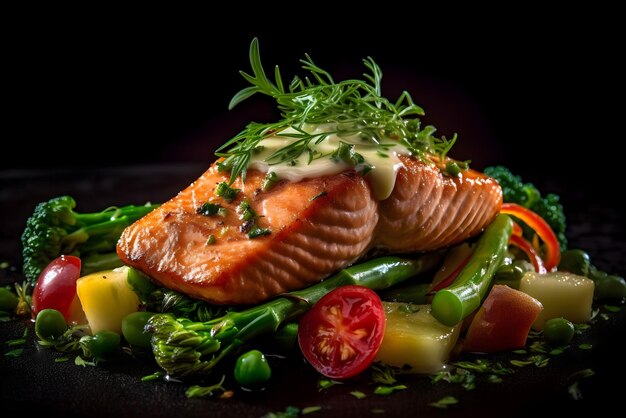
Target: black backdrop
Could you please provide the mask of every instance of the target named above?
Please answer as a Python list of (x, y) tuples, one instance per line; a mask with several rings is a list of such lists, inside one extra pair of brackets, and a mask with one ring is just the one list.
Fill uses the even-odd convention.
[(611, 12), (580, 10), (573, 16), (530, 11), (509, 16), (493, 10), (488, 14), (499, 17), (448, 21), (446, 15), (422, 16), (396, 10), (393, 20), (371, 10), (366, 20), (347, 14), (310, 14), (291, 21), (287, 13), (246, 23), (222, 14), (190, 13), (186, 18), (112, 14), (95, 18), (93, 13), (79, 18), (27, 19), (10, 32), (4, 56), (9, 75), (4, 81), (4, 99), (9, 108), (4, 126), (3, 169), (94, 167), (158, 163), (211, 163), (214, 148), (240, 130), (248, 120), (271, 120), (274, 116), (269, 102), (257, 99), (228, 112), (228, 100), (245, 84), (237, 70), (248, 70), (248, 44), (255, 35), (260, 39), (262, 59), (267, 69), (279, 63), (286, 79), (298, 70), (297, 61), (306, 52), (341, 79), (362, 74), (361, 58), (372, 55), (384, 70), (383, 92), (394, 98), (405, 88), (426, 111), (425, 122), (435, 124), (443, 135), (459, 134), (459, 141), (451, 156), (473, 160), (476, 169), (495, 163), (507, 164), (529, 180), (543, 184), (561, 183), (573, 188), (597, 189), (608, 178), (613, 186), (623, 169), (616, 148), (621, 141), (623, 112), (621, 100), (623, 64), (618, 63), (617, 27), (610, 24)]

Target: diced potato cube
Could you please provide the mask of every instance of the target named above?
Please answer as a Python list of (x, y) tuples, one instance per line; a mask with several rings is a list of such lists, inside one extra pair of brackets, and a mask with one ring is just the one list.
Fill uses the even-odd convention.
[(139, 298), (129, 285), (127, 279), (129, 267), (121, 267), (113, 270), (99, 272), (87, 275), (78, 279), (77, 284), (77, 293), (93, 334), (103, 330), (113, 331), (121, 334), (122, 319), (128, 314), (138, 311), (140, 304)]
[(443, 325), (432, 316), (430, 305), (416, 305), (393, 302), (383, 302), (386, 316), (386, 328), (383, 340), (375, 360), (397, 367), (411, 366), (411, 372), (418, 373), (433, 373), (442, 369), (450, 354), (459, 336), (461, 324), (451, 327)]
[(574, 323), (584, 323), (590, 321), (594, 290), (594, 282), (588, 278), (570, 273), (560, 272), (555, 272), (544, 274), (540, 274), (528, 271), (521, 279), (519, 290), (533, 297), (541, 302), (544, 308), (531, 327), (536, 330), (542, 330), (545, 322), (551, 318), (562, 317)]

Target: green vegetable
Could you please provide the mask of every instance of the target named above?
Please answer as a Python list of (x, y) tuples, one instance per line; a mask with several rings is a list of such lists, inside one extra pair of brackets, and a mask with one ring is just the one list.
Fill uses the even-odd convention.
[(513, 224), (512, 220), (506, 215), (500, 214), (486, 229), (479, 239), (475, 249), (469, 260), (452, 285), (437, 292), (432, 300), (432, 315), (442, 323), (448, 326), (454, 326), (478, 308), (490, 285), (492, 277), (501, 264), (507, 250)]
[(10, 312), (14, 312), (18, 304), (19, 300), (17, 296), (13, 292), (6, 288), (0, 286), (0, 311)]
[(615, 299), (626, 298), (626, 281), (622, 277), (614, 275), (608, 275), (595, 281), (595, 285), (594, 298), (598, 300)]
[(543, 331), (545, 340), (555, 346), (559, 346), (569, 344), (575, 333), (575, 328), (573, 323), (566, 319), (561, 317), (557, 318), (552, 318), (545, 322)]
[(528, 261), (519, 259), (514, 261), (510, 264), (502, 264), (497, 270), (493, 278), (493, 282), (497, 284), (503, 284), (515, 289), (519, 289), (520, 280), (525, 273), (529, 271), (534, 271), (534, 267)]
[(58, 311), (54, 309), (43, 309), (37, 314), (35, 325), (35, 333), (42, 341), (54, 341), (63, 335), (68, 328), (68, 326), (63, 315)]
[(382, 300), (390, 302), (395, 302), (410, 303), (418, 305), (428, 304), (427, 294), (431, 286), (431, 283), (419, 283), (386, 290), (380, 293), (380, 296)]
[(171, 375), (184, 375), (196, 373), (208, 373), (225, 357), (233, 354), (245, 343), (258, 336), (275, 332), (281, 324), (288, 322), (298, 317), (308, 310), (310, 306), (331, 290), (342, 285), (361, 285), (376, 290), (385, 289), (433, 267), (441, 260), (440, 253), (423, 254), (417, 259), (394, 257), (382, 257), (352, 266), (317, 284), (302, 290), (292, 292), (265, 303), (240, 312), (230, 311), (222, 317), (203, 322), (194, 322), (185, 318), (177, 318), (170, 314), (158, 314), (153, 316), (148, 323), (147, 328), (153, 335), (152, 346), (157, 363)]
[(234, 369), (234, 376), (237, 382), (241, 385), (248, 388), (257, 386), (266, 382), (271, 378), (271, 369), (263, 353), (258, 350), (251, 350), (241, 355), (237, 360)]
[(83, 336), (80, 340), (80, 345), (83, 350), (85, 357), (92, 357), (98, 359), (105, 359), (110, 357), (115, 354), (120, 345), (121, 336), (113, 331), (98, 331), (94, 336)]
[(578, 249), (569, 249), (561, 254), (561, 258), (558, 266), (558, 270), (563, 271), (567, 271), (579, 275), (588, 277), (591, 264), (589, 255), (585, 251)]
[(286, 324), (280, 328), (279, 328), (277, 332), (272, 335), (272, 347), (275, 347), (281, 351), (287, 352), (293, 349), (297, 342), (298, 324), (294, 322)]
[(80, 256), (82, 263), (82, 274), (115, 268), (122, 265), (115, 251), (117, 241), (125, 228), (154, 209), (158, 205), (111, 207), (96, 213), (79, 213), (74, 211), (77, 202), (70, 196), (61, 196), (38, 204), (28, 220), (21, 238), (23, 248), (22, 253), (24, 261), (23, 268), (28, 284), (34, 285), (43, 269), (53, 260), (63, 254)]
[(578, 249), (571, 249), (562, 253), (561, 260), (558, 267), (559, 270), (565, 271), (584, 276), (594, 281), (595, 285), (594, 292), (594, 297), (596, 300), (619, 299), (626, 297), (626, 281), (622, 277), (615, 275), (610, 275), (594, 266), (591, 262), (589, 255), (585, 251)]
[(134, 346), (145, 348), (150, 348), (151, 334), (145, 331), (145, 327), (150, 318), (155, 314), (152, 312), (134, 312), (126, 316), (122, 321), (122, 333), (127, 342)]
[(523, 183), (521, 177), (511, 173), (508, 168), (501, 166), (494, 166), (485, 168), (484, 173), (497, 180), (502, 188), (504, 201), (519, 204), (535, 212), (543, 218), (550, 226), (556, 235), (561, 246), (561, 250), (565, 251), (567, 247), (567, 239), (565, 235), (566, 224), (566, 220), (562, 205), (559, 201), (559, 196), (555, 194), (548, 194), (543, 198), (538, 189), (531, 183)]
[[(442, 160), (455, 142), (456, 135), (450, 140), (433, 136), (436, 130), (433, 126), (422, 127), (418, 117), (424, 114), (423, 110), (414, 103), (409, 93), (404, 91), (397, 100), (391, 101), (381, 95), (381, 83), (382, 73), (378, 65), (369, 57), (363, 61), (368, 71), (365, 75), (365, 80), (354, 79), (335, 82), (330, 74), (316, 65), (308, 55), (301, 61), (303, 69), (310, 74), (305, 78), (295, 77), (291, 83), (284, 84), (278, 66), (274, 72), (274, 81), (268, 78), (261, 63), (258, 41), (255, 37), (251, 43), (249, 54), (253, 75), (243, 72), (239, 72), (250, 85), (236, 94), (228, 105), (230, 109), (257, 93), (269, 96), (275, 100), (283, 119), (274, 123), (250, 123), (243, 131), (216, 150), (216, 156), (225, 158), (218, 168), (231, 172), (230, 184), (240, 175), (245, 182), (248, 163), (261, 140), (290, 126), (298, 131), (296, 139), (277, 151), (266, 160), (271, 164), (281, 162), (293, 163), (300, 158), (310, 161), (317, 158), (328, 158), (328, 155), (312, 154), (310, 145), (321, 142), (330, 134), (348, 135), (359, 134), (367, 144), (378, 147), (381, 152), (387, 151), (389, 143), (399, 142), (417, 156), (429, 154), (439, 155)], [(331, 132), (309, 133), (301, 129), (302, 124), (335, 124), (338, 128)]]

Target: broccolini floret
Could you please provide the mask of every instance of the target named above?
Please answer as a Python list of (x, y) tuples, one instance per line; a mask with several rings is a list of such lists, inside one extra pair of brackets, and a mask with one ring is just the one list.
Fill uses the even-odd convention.
[(61, 255), (75, 255), (82, 258), (82, 274), (118, 267), (122, 265), (116, 253), (116, 244), (122, 232), (125, 228), (157, 207), (158, 205), (147, 204), (143, 206), (130, 205), (122, 207), (111, 207), (96, 213), (79, 213), (74, 211), (77, 202), (70, 196), (61, 196), (38, 204), (28, 220), (21, 238), (22, 242), (23, 270), (29, 284), (34, 285), (43, 269), (53, 260)]
[(567, 246), (567, 239), (565, 235), (566, 224), (566, 220), (559, 196), (555, 194), (551, 193), (543, 197), (537, 188), (531, 183), (524, 183), (519, 175), (515, 175), (507, 168), (502, 166), (487, 167), (484, 171), (485, 174), (497, 180), (502, 189), (504, 202), (517, 203), (533, 211), (542, 216), (554, 231), (559, 241), (562, 251), (566, 250)]

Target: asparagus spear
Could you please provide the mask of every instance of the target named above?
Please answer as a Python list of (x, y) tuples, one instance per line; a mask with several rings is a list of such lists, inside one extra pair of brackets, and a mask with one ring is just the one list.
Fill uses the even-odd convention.
[(493, 275), (501, 265), (508, 247), (508, 243), (510, 238), (513, 225), (513, 221), (505, 214), (499, 214), (480, 237), (476, 247), (469, 260), (452, 285), (437, 292), (432, 301), (432, 315), (442, 323), (448, 326), (454, 326), (478, 308), (490, 285)]
[(317, 301), (331, 290), (344, 285), (360, 285), (376, 290), (385, 289), (436, 266), (441, 259), (441, 253), (429, 253), (414, 259), (388, 256), (374, 259), (345, 269), (320, 283), (304, 289), (288, 293), (271, 301), (239, 312), (231, 311), (222, 317), (203, 322), (194, 322), (185, 318), (177, 318), (170, 314), (159, 314), (152, 316), (145, 329), (152, 334), (152, 348), (157, 362), (168, 374), (180, 376), (199, 373), (208, 373), (224, 358), (234, 353), (245, 343), (261, 335), (275, 332), (281, 324), (293, 320), (303, 314)]

